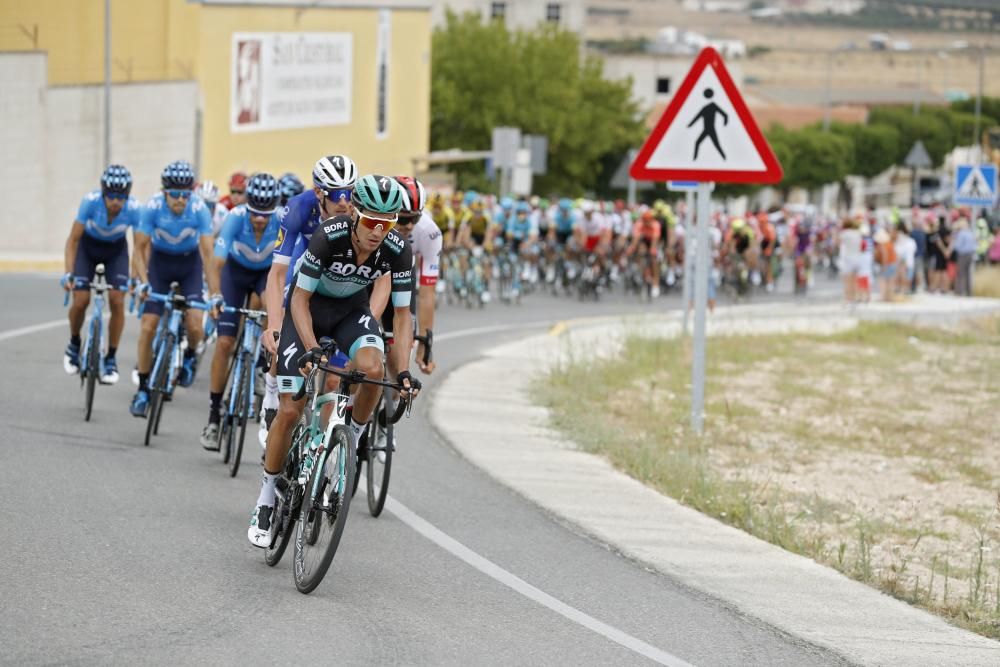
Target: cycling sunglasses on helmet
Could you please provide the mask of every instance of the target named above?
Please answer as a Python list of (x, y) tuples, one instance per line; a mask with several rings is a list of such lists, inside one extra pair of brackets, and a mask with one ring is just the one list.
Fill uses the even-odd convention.
[(188, 189), (168, 189), (164, 192), (169, 196), (176, 199), (187, 199), (192, 195), (192, 191)]
[(339, 188), (337, 189), (323, 190), (325, 197), (335, 203), (343, 201), (350, 201), (353, 192), (353, 188)]
[(387, 234), (396, 224), (398, 217), (394, 214), (389, 217), (378, 217), (365, 213), (359, 213), (358, 222), (370, 230), (376, 231), (381, 227)]

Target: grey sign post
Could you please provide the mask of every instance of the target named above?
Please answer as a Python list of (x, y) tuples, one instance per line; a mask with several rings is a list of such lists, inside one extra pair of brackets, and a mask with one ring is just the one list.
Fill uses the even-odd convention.
[(686, 194), (686, 202), (684, 228), (685, 236), (683, 288), (683, 323), (682, 330), (685, 337), (689, 335), (689, 317), (691, 308), (693, 279), (692, 272), (694, 265), (694, 258), (692, 254), (692, 243), (695, 233), (695, 192), (688, 190)]
[(501, 170), (500, 195), (507, 195), (511, 189), (511, 183), (513, 170), (517, 164), (517, 153), (521, 146), (521, 132), (519, 128), (511, 127), (494, 127), (492, 132), (491, 151), (493, 158), (493, 166)]
[(697, 256), (695, 262), (695, 282), (694, 286), (695, 308), (692, 373), (691, 422), (693, 430), (699, 435), (703, 434), (705, 381), (706, 369), (706, 312), (708, 292), (709, 264), (711, 254), (709, 246), (709, 212), (712, 183), (703, 182), (698, 184), (697, 219)]

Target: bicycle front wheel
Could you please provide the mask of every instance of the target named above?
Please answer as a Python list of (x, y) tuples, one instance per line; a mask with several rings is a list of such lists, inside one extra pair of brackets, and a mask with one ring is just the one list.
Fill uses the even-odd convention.
[(319, 585), (331, 565), (345, 527), (351, 498), (350, 484), (354, 477), (356, 464), (356, 446), (353, 435), (345, 425), (338, 424), (334, 428), (323, 452), (315, 466), (306, 487), (296, 531), (293, 572), (297, 589), (303, 593), (309, 594)]
[(163, 393), (166, 387), (169, 370), (169, 363), (168, 358), (173, 345), (171, 337), (167, 336), (161, 344), (158, 356), (158, 367), (155, 377), (151, 378), (152, 383), (149, 387), (150, 403), (149, 413), (147, 417), (147, 424), (144, 445), (148, 447), (152, 435), (158, 430), (158, 425), (163, 407)]
[(394, 409), (393, 390), (384, 387), (382, 398), (376, 407), (375, 418), (370, 421), (368, 437), (369, 449), (367, 471), (367, 498), (369, 510), (372, 516), (377, 517), (381, 514), (387, 497), (394, 446), (394, 426), (387, 417)]
[(88, 335), (86, 367), (85, 412), (85, 421), (90, 421), (95, 390), (100, 371), (100, 318), (94, 317)]
[(254, 397), (250, 395), (250, 385), (251, 375), (255, 370), (247, 353), (242, 360), (242, 372), (239, 381), (239, 387), (236, 404), (237, 408), (231, 427), (233, 434), (239, 428), (238, 436), (234, 436), (234, 445), (229, 463), (230, 477), (236, 477), (239, 467), (249, 418), (251, 402)]

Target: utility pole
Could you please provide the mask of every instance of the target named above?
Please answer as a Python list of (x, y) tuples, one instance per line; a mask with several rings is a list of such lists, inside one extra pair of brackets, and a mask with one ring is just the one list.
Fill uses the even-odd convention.
[(832, 71), (834, 51), (827, 52), (826, 73), (825, 98), (823, 122), (823, 132), (829, 131), (831, 122), (832, 88)]
[(111, 44), (111, 0), (105, 0), (104, 69), (104, 116), (103, 120), (104, 130), (103, 164), (104, 168), (110, 163), (111, 157)]
[(913, 115), (920, 115), (921, 97), (924, 85), (924, 71), (926, 67), (926, 57), (922, 53), (918, 62), (918, 86), (914, 98)]
[(981, 108), (984, 78), (984, 48), (980, 44), (979, 53), (978, 84), (975, 107), (975, 116), (973, 142), (976, 151), (977, 159), (977, 163), (982, 163), (982, 154), (981, 145), (982, 141), (981, 134)]

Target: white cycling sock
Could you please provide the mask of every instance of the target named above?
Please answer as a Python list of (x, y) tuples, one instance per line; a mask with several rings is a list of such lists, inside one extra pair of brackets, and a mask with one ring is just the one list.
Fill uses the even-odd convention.
[(277, 378), (269, 373), (264, 373), (265, 387), (265, 395), (262, 404), (262, 409), (277, 409), (279, 405), (278, 394), (278, 389)]
[(264, 472), (262, 476), (261, 490), (257, 502), (258, 506), (263, 505), (273, 507), (274, 505), (276, 482), (280, 474), (271, 474)]
[(360, 424), (352, 418), (350, 426), (354, 434), (357, 442), (359, 441), (362, 435), (365, 430), (367, 423)]

